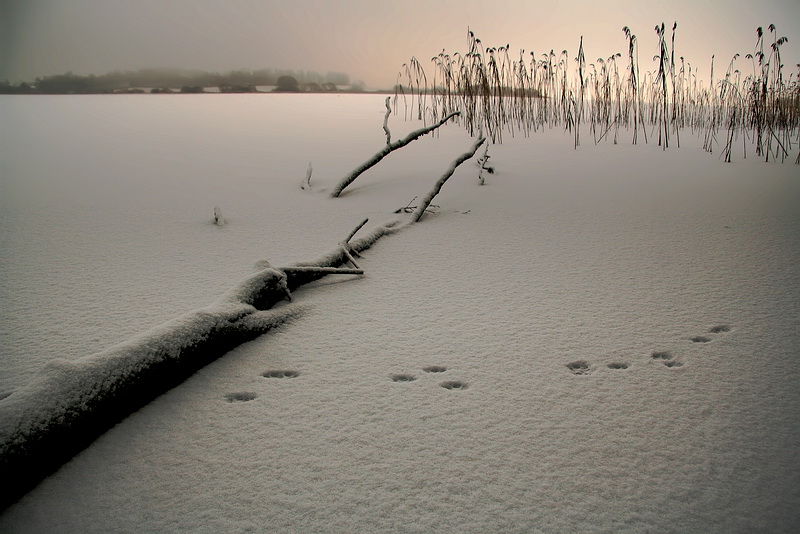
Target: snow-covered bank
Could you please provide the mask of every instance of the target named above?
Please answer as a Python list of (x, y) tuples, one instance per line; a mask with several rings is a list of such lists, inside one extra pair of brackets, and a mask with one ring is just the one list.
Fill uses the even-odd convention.
[[(438, 213), (374, 246), (358, 261), (368, 275), (354, 280), (324, 279), (292, 294), (305, 313), (282, 328), (235, 349), (116, 426), (0, 516), (0, 531), (116, 532), (529, 531), (790, 532), (799, 521), (800, 372), (792, 362), (800, 347), (800, 186), (797, 167), (743, 160), (727, 165), (691, 146), (665, 152), (653, 146), (583, 146), (576, 151), (559, 131), (489, 148), (498, 172), (480, 187), (475, 166), (462, 165), (437, 198)], [(248, 272), (264, 256), (277, 266), (323, 254), (364, 216), (380, 224), (414, 197), (423, 195), (452, 159), (470, 143), (463, 133), (451, 128), (393, 154), (334, 201), (320, 192), (382, 146), (382, 100), (377, 97), (347, 111), (366, 130), (343, 141), (334, 125), (323, 142), (313, 113), (306, 120), (310, 146), (328, 146), (325, 164), (314, 159), (316, 195), (299, 190), (309, 157), (303, 157), (292, 174), (220, 201), (229, 224), (223, 229), (202, 225), (214, 204), (201, 199), (192, 226), (174, 221), (193, 210), (154, 211), (170, 222), (152, 226), (184, 237), (198, 249), (180, 257), (209, 278), (208, 266)], [(176, 300), (193, 286), (171, 262), (172, 242), (161, 240), (162, 277), (176, 279)], [(218, 272), (225, 284), (206, 285), (205, 291), (218, 297), (242, 274)], [(102, 302), (128, 307), (105, 282), (97, 287)], [(258, 170), (262, 156), (255, 148), (241, 166)], [(143, 284), (132, 287), (149, 295), (170, 289)], [(578, 375), (566, 365), (583, 360), (589, 371)], [(128, 237), (128, 248), (151, 235), (144, 232)], [(137, 260), (113, 264), (135, 272)], [(445, 382), (462, 382), (467, 388), (446, 389)], [(323, 106), (338, 114), (335, 100)], [(187, 204), (201, 196), (189, 190)]]

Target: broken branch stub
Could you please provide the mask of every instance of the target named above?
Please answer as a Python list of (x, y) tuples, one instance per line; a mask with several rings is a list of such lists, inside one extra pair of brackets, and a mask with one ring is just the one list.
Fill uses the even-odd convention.
[(301, 184), (301, 189), (305, 190), (307, 188), (309, 191), (312, 190), (311, 179), (313, 172), (312, 162), (309, 162), (305, 178)]
[(386, 141), (387, 145), (391, 144), (391, 135), (390, 131), (388, 127), (388, 120), (391, 113), (390, 101), (390, 97), (387, 96), (385, 100), (386, 112), (384, 119), (383, 125), (383, 129), (386, 136)]
[(214, 223), (218, 226), (224, 226), (225, 224), (225, 220), (222, 215), (221, 209), (218, 207), (214, 207), (213, 211), (214, 215)]
[(334, 189), (331, 194), (332, 197), (339, 197), (342, 191), (354, 181), (359, 176), (378, 163), (391, 152), (407, 145), (411, 142), (435, 130), (446, 123), (452, 118), (460, 114), (460, 112), (453, 112), (434, 125), (426, 127), (413, 131), (403, 138), (392, 143), (386, 145), (370, 159), (357, 168), (342, 180)]

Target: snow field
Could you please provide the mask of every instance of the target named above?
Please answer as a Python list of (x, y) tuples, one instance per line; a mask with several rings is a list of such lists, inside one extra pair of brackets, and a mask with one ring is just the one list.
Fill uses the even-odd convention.
[[(238, 347), (117, 425), (0, 517), (0, 531), (157, 532), (534, 531), (789, 532), (798, 521), (800, 476), (796, 460), (800, 441), (798, 371), (792, 362), (800, 343), (800, 221), (796, 210), (800, 196), (796, 167), (741, 161), (726, 165), (690, 146), (664, 153), (652, 146), (582, 146), (576, 153), (559, 131), (489, 149), (498, 171), (480, 188), (473, 163), (462, 165), (434, 202), (441, 208), (418, 224), (380, 240), (359, 259), (365, 277), (327, 277), (292, 293), (306, 313), (272, 333)], [(448, 163), (468, 146), (469, 138), (450, 127), (436, 139), (422, 140), (393, 154), (334, 201), (320, 192), (347, 171), (329, 173), (314, 160), (316, 194), (298, 189), (309, 158), (304, 158), (289, 185), (271, 185), (272, 195), (198, 205), (196, 221), (210, 220), (212, 206), (219, 204), (230, 224), (186, 231), (187, 236), (213, 231), (239, 246), (222, 257), (235, 275), (200, 293), (187, 278), (172, 289), (190, 291), (197, 300), (223, 294), (265, 257), (275, 266), (315, 258), (332, 249), (361, 218), (370, 216), (370, 228), (394, 217), (391, 211), (424, 194)], [(361, 100), (372, 141), (359, 146), (330, 147), (331, 152), (351, 154), (350, 169), (381, 146), (381, 98)], [(206, 269), (208, 252), (199, 251), (178, 272)], [(253, 252), (255, 235), (270, 242)], [(444, 382), (461, 382), (466, 388), (445, 389)]]

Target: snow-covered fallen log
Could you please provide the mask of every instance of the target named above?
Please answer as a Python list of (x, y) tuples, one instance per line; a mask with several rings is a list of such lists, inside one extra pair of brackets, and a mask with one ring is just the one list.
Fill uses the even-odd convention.
[(49, 362), (30, 384), (15, 391), (0, 402), (0, 477), (4, 482), (0, 491), (0, 509), (5, 508), (108, 429), (161, 394), (183, 381), (196, 371), (238, 345), (256, 338), (301, 313), (300, 306), (290, 305), (273, 310), (261, 310), (255, 305), (282, 300), (286, 277), (270, 268), (246, 280), (220, 302), (176, 318), (130, 340), (95, 354), (74, 360), (57, 359)]
[(293, 266), (276, 269), (269, 266), (245, 278), (214, 304), (188, 313), (154, 328), (127, 341), (97, 353), (74, 360), (57, 359), (49, 362), (30, 383), (0, 401), (0, 511), (7, 507), (121, 420), (189, 377), (193, 373), (237, 346), (261, 335), (302, 313), (302, 307), (295, 304), (271, 308), (289, 294), (289, 290), (331, 272), (343, 272), (335, 267), (349, 261), (348, 249), (356, 253), (366, 249), (382, 236), (391, 233), (392, 223), (379, 227), (352, 243), (347, 243), (363, 223), (333, 252), (303, 267)]
[[(243, 280), (213, 305), (193, 311), (101, 352), (74, 360), (57, 359), (49, 362), (32, 382), (0, 400), (0, 477), (4, 482), (0, 491), (0, 510), (11, 504), (115, 424), (184, 380), (196, 371), (242, 343), (252, 340), (301, 313), (301, 306), (290, 304), (273, 309), (276, 304), (291, 297), (291, 290), (330, 274), (363, 274), (363, 270), (355, 263), (354, 256), (372, 246), (381, 237), (392, 234), (418, 221), (422, 212), (404, 221), (394, 220), (374, 228), (358, 239), (352, 239), (368, 220), (362, 221), (333, 251), (313, 261), (275, 269), (265, 261), (264, 268)], [(471, 157), (483, 141), (482, 137), (453, 162), (426, 197), (426, 207), (459, 165)]]
[(341, 267), (352, 260), (352, 255), (369, 248), (378, 238), (398, 230), (397, 220), (375, 228), (365, 236), (350, 243), (351, 238), (367, 221), (362, 221), (335, 250), (315, 261), (276, 269), (269, 265), (243, 280), (213, 305), (190, 312), (109, 349), (75, 360), (54, 360), (48, 363), (31, 383), (0, 400), (0, 477), (4, 482), (0, 491), (0, 510), (11, 504), (119, 421), (186, 379), (197, 370), (239, 345), (259, 336), (300, 314), (303, 307), (293, 304), (270, 309), (290, 296), (290, 290), (329, 274), (363, 274), (362, 269)]

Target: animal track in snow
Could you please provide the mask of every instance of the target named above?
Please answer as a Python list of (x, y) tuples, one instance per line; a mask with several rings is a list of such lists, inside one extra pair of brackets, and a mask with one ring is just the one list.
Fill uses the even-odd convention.
[[(708, 331), (708, 333), (713, 334), (717, 334), (730, 332), (732, 330), (732, 326), (727, 324), (722, 324), (711, 327)], [(695, 343), (707, 343), (712, 341), (712, 338), (702, 335), (698, 335), (689, 339)]]
[(583, 375), (588, 374), (592, 371), (589, 365), (585, 360), (579, 360), (566, 364), (566, 366), (573, 374), (578, 375)]
[[(462, 390), (467, 388), (468, 384), (465, 382), (454, 380), (450, 380), (439, 383), (439, 385), (445, 389), (454, 390)], [(412, 374), (399, 373), (390, 375), (390, 379), (395, 382), (412, 382), (417, 380), (416, 376)], [(421, 368), (424, 372), (434, 374), (446, 372), (449, 368), (439, 365), (432, 365)]]
[(262, 376), (266, 378), (297, 378), (300, 374), (299, 372), (290, 370), (270, 370), (263, 373), (262, 372)]
[(655, 360), (672, 360), (673, 356), (670, 352), (666, 351), (654, 351), (651, 356)]
[(720, 333), (730, 332), (732, 330), (732, 326), (725, 324), (721, 325), (718, 325), (713, 327), (709, 329), (709, 333), (715, 334)]
[[(675, 358), (671, 352), (667, 351), (652, 351), (651, 356), (652, 360), (659, 361), (669, 368), (678, 368), (683, 367), (685, 363)], [(587, 361), (583, 360), (578, 360), (565, 365), (574, 375), (586, 375), (591, 373), (593, 369)], [(708, 334), (720, 334), (729, 332), (733, 330), (733, 326), (729, 324), (719, 324), (708, 329)], [(607, 364), (607, 369), (618, 370), (622, 370), (630, 368), (630, 364), (626, 362), (612, 362)], [(713, 338), (706, 335), (697, 335), (688, 339), (694, 343), (698, 343), (702, 344), (712, 342)]]
[(253, 392), (233, 392), (225, 395), (225, 399), (230, 403), (239, 402), (245, 402), (253, 400), (257, 398), (257, 394)]
[(668, 351), (654, 351), (651, 355), (653, 360), (661, 361), (666, 367), (673, 368), (684, 366), (683, 362), (675, 360), (673, 355)]
[(409, 374), (394, 374), (389, 376), (393, 382), (411, 382), (416, 380), (416, 376)]

